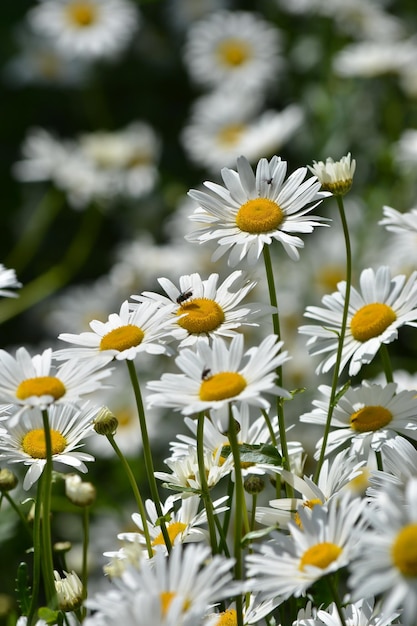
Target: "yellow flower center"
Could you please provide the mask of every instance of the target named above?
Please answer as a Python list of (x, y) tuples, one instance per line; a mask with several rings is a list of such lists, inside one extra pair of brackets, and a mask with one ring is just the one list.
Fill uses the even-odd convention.
[(129, 324), (127, 325), (121, 326), (114, 329), (102, 337), (100, 344), (100, 350), (116, 350), (120, 352), (136, 346), (140, 344), (144, 337), (144, 332), (137, 326)]
[(74, 25), (81, 28), (88, 27), (92, 25), (96, 21), (97, 13), (96, 8), (90, 2), (86, 1), (80, 1), (78, 2), (76, 1), (69, 4), (67, 8), (67, 15), (70, 22)]
[[(165, 591), (160, 593), (161, 606), (162, 614), (165, 617), (173, 600), (177, 594), (176, 592), (169, 591)], [(189, 601), (185, 600), (183, 604), (183, 610), (184, 612), (188, 609), (190, 605)]]
[(216, 620), (215, 626), (237, 626), (237, 613), (235, 609), (229, 609), (219, 614), (219, 618), (217, 622)]
[(191, 334), (196, 334), (207, 333), (216, 329), (225, 321), (225, 315), (223, 310), (218, 303), (213, 300), (206, 298), (196, 298), (192, 300), (184, 302), (178, 310), (176, 315), (184, 315), (178, 321), (179, 325)]
[(132, 410), (127, 408), (124, 408), (117, 411), (117, 420), (119, 428), (128, 427), (134, 422), (136, 423), (137, 417)]
[(200, 388), (199, 396), (202, 401), (219, 401), (237, 396), (244, 390), (247, 385), (246, 381), (242, 375), (236, 372), (220, 372), (202, 381)]
[(360, 494), (364, 494), (369, 484), (370, 470), (366, 467), (359, 469), (359, 473), (356, 477), (349, 481), (347, 485), (349, 489), (355, 493)]
[(128, 168), (134, 168), (147, 165), (151, 163), (151, 159), (149, 154), (141, 153), (140, 152), (136, 152), (131, 155), (128, 160), (126, 164), (127, 169)]
[[(22, 450), (33, 458), (44, 459), (46, 458), (46, 445), (44, 428), (29, 431), (23, 438), (21, 444)], [(67, 446), (67, 442), (64, 436), (58, 431), (51, 429), (50, 433), (51, 437), (51, 446), (53, 455), (59, 454), (63, 452)]]
[(323, 542), (312, 546), (305, 551), (300, 561), (299, 568), (300, 572), (304, 570), (305, 566), (309, 565), (323, 569), (327, 568), (333, 561), (335, 561), (342, 552), (342, 548), (330, 542)]
[(253, 234), (265, 233), (277, 229), (282, 223), (284, 219), (284, 213), (277, 203), (267, 198), (256, 198), (248, 201), (241, 206), (236, 217), (236, 224), (240, 230)]
[(392, 546), (392, 557), (395, 565), (405, 577), (417, 577), (417, 523), (407, 525), (398, 533)]
[(252, 51), (250, 46), (247, 42), (237, 38), (230, 38), (220, 42), (217, 47), (217, 53), (220, 60), (224, 65), (232, 67), (238, 67), (244, 64), (251, 56)]
[(316, 277), (316, 281), (320, 289), (326, 293), (335, 291), (337, 288), (337, 284), (344, 279), (345, 273), (344, 268), (339, 267), (333, 264), (333, 265), (326, 266), (322, 267)]
[[(166, 528), (172, 545), (174, 542), (175, 538), (187, 528), (187, 524), (180, 522), (172, 522), (166, 526)], [(161, 531), (157, 536), (152, 542), (152, 545), (165, 545), (165, 540)]]
[[(313, 509), (315, 505), (321, 505), (324, 503), (319, 499), (310, 499), (312, 500), (307, 500), (303, 502), (302, 506), (305, 508)], [(296, 512), (294, 518), (294, 520), (299, 527), (302, 528), (302, 524), (300, 516), (298, 512)]]
[(366, 406), (353, 413), (350, 418), (350, 425), (352, 429), (360, 433), (378, 430), (388, 425), (391, 421), (393, 417), (392, 413), (389, 410), (382, 406), (377, 405), (375, 406)]
[(351, 321), (350, 326), (353, 337), (358, 341), (364, 342), (383, 333), (397, 318), (395, 313), (390, 306), (384, 303), (371, 303), (364, 306), (355, 313)]
[(50, 376), (40, 376), (23, 380), (18, 386), (16, 392), (16, 397), (21, 400), (24, 400), (35, 395), (39, 397), (46, 395), (52, 396), (56, 400), (57, 400), (66, 394), (66, 389), (63, 383), (58, 378)]
[(240, 139), (245, 128), (245, 124), (231, 124), (224, 127), (218, 132), (217, 137), (219, 144), (226, 147), (230, 146), (234, 146)]

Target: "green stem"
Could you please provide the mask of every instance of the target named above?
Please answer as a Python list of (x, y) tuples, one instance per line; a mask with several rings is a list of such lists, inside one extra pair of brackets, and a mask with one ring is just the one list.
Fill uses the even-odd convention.
[[(278, 444), (272, 424), (268, 414), (264, 409), (260, 409), (266, 423), (270, 436), (272, 445), (274, 445), (278, 450)], [(280, 498), (281, 492), (281, 479), (278, 473), (276, 476), (275, 487), (277, 498)]]
[(153, 549), (146, 517), (146, 512), (140, 492), (132, 471), (126, 459), (114, 439), (114, 435), (108, 434), (107, 438), (121, 462), (130, 484), (142, 519), (144, 534), (149, 558), (153, 558)]
[(230, 558), (230, 553), (229, 548), (227, 544), (226, 538), (224, 534), (224, 530), (222, 525), (217, 515), (214, 515), (214, 519), (218, 533), (219, 533), (219, 553), (222, 549), (224, 555), (229, 558)]
[[(228, 436), (231, 450), (233, 455), (235, 479), (235, 502), (234, 511), (235, 515), (234, 543), (235, 573), (235, 577), (238, 581), (243, 579), (243, 563), (242, 546), (243, 510), (245, 506), (244, 491), (241, 469), (241, 464), (239, 448), (234, 418), (231, 409), (229, 411), (229, 421)], [(237, 626), (243, 626), (243, 599), (239, 594), (236, 598)]]
[(262, 409), (261, 408), (261, 412), (263, 416), (268, 429), (271, 440), (272, 445), (277, 448), (278, 444), (276, 436), (270, 419), (268, 414), (266, 410)]
[[(225, 512), (223, 523), (223, 535), (226, 536), (228, 535), (231, 515), (231, 506)], [(227, 493), (228, 499), (226, 501), (230, 503), (233, 502), (234, 495), (235, 485), (229, 474)]]
[[(269, 246), (263, 246), (263, 254), (271, 306), (277, 309), (272, 314), (273, 329), (275, 333), (281, 341), (280, 325), (278, 305), (273, 271)], [(290, 471), (289, 457), (284, 416), (283, 402), (281, 398), (277, 397), (277, 411), (280, 439), (284, 468)], [(278, 366), (276, 371), (280, 386), (283, 386), (283, 375), (282, 366)], [(287, 496), (293, 497), (293, 489), (290, 485), (286, 484)]]
[(42, 511), (42, 555), (43, 571), (45, 586), (45, 591), (48, 604), (52, 607), (55, 607), (55, 600), (56, 594), (55, 589), (53, 560), (51, 530), (51, 500), (52, 478), (52, 448), (51, 433), (48, 414), (48, 410), (42, 410), (42, 415), (45, 439), (46, 457), (46, 463), (43, 472)]
[(31, 626), (39, 600), (39, 596), (41, 572), (41, 562), (42, 546), (41, 535), (42, 513), (42, 496), (44, 475), (42, 474), (39, 479), (37, 485), (37, 495), (35, 505), (35, 509), (33, 527), (33, 564), (32, 587), (32, 594), (31, 601), (28, 613), (27, 622), (28, 626)]
[(390, 383), (394, 381), (392, 366), (387, 346), (382, 343), (380, 347), (380, 353), (382, 362), (387, 383)]
[(251, 518), (250, 529), (252, 532), (255, 528), (256, 517), (257, 495), (258, 494), (253, 494), (252, 497), (252, 507)]
[(31, 212), (28, 218), (25, 222), (25, 227), (16, 245), (7, 258), (5, 262), (6, 266), (14, 268), (17, 273), (21, 272), (29, 263), (41, 245), (45, 234), (48, 228), (63, 206), (65, 195), (54, 188), (50, 187), (39, 203)]
[(380, 471), (384, 471), (383, 468), (383, 466), (382, 455), (380, 451), (375, 451), (375, 455), (377, 463), (377, 469)]
[[(82, 568), (81, 577), (83, 589), (83, 601), (87, 599), (88, 593), (87, 591), (88, 587), (88, 550), (89, 542), (90, 524), (89, 526), (90, 518), (89, 511), (89, 506), (85, 506), (83, 509), (83, 536), (82, 559)], [(86, 608), (83, 606), (81, 610), (81, 616), (83, 620), (86, 615)]]
[(98, 226), (101, 219), (101, 213), (94, 207), (90, 207), (84, 213), (80, 228), (61, 262), (52, 267), (44, 273), (23, 286), (19, 293), (19, 297), (14, 299), (8, 298), (3, 300), (0, 304), (0, 323), (7, 321), (38, 303), (58, 290), (68, 283), (71, 279), (83, 265), (92, 249), (98, 232)]
[(142, 437), (142, 442), (145, 465), (147, 476), (152, 498), (154, 502), (161, 526), (161, 530), (168, 552), (172, 550), (172, 545), (166, 526), (159, 497), (158, 489), (154, 473), (153, 461), (150, 443), (147, 429), (146, 418), (141, 394), (138, 379), (136, 373), (134, 362), (131, 360), (126, 360), (127, 365), (131, 382), (134, 392), (137, 407), (140, 426)]
[(342, 626), (347, 626), (346, 623), (344, 614), (341, 602), (339, 596), (337, 588), (334, 581), (333, 577), (331, 575), (327, 577), (328, 586), (329, 586), (332, 597), (337, 609), (341, 625)]
[(32, 531), (25, 517), (22, 512), (16, 504), (13, 499), (8, 492), (3, 492), (2, 495), (9, 503), (10, 505), (19, 517), (25, 529), (31, 538), (32, 538)]
[(205, 416), (204, 412), (201, 412), (198, 417), (197, 430), (197, 451), (199, 474), (201, 486), (201, 490), (206, 512), (209, 529), (210, 539), (213, 554), (218, 552), (216, 529), (213, 506), (206, 477), (206, 471), (204, 457), (204, 426)]
[(329, 435), (331, 422), (335, 405), (339, 375), (340, 365), (342, 357), (347, 323), (352, 277), (352, 257), (350, 237), (344, 207), (343, 196), (336, 196), (340, 216), (344, 235), (346, 252), (346, 284), (341, 328), (339, 338), (335, 364), (333, 373), (331, 391), (327, 416), (322, 443), (320, 454), (314, 477), (316, 483), (325, 457), (328, 435)]

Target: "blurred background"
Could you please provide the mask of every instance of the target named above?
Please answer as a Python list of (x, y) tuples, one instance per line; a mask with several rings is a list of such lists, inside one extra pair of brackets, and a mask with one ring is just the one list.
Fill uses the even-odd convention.
[[(230, 271), (224, 263), (210, 264), (213, 248), (193, 245), (184, 240), (195, 205), (186, 195), (190, 188), (199, 189), (205, 180), (221, 183), (220, 168), (236, 166), (236, 158), (243, 153), (255, 167), (259, 158), (276, 154), (288, 162), (288, 172), (331, 156), (335, 161), (350, 151), (357, 164), (353, 188), (346, 201), (354, 251), (354, 277), (365, 267), (389, 264), (395, 272), (409, 272), (416, 267), (417, 247), (411, 240), (402, 246), (379, 225), (384, 204), (403, 212), (416, 206), (417, 170), (417, 13), (414, 0), (260, 0), (256, 2), (231, 0), (23, 0), (3, 3), (0, 24), (1, 143), (0, 148), (0, 263), (15, 270), (22, 287), (17, 297), (0, 300), (1, 347), (10, 351), (22, 345), (35, 352), (58, 345), (58, 333), (86, 331), (92, 319), (106, 320), (110, 312), (118, 312), (122, 301), (145, 290), (160, 290), (156, 278), (164, 276), (176, 282), (180, 275), (198, 271), (205, 277), (214, 270), (225, 277)], [(330, 199), (316, 212), (335, 219), (332, 229), (319, 229), (307, 238), (301, 261), (293, 264), (279, 249), (274, 258), (287, 347), (294, 356), (289, 375), (294, 386), (314, 385), (314, 368), (297, 333), (306, 304), (318, 304), (323, 294), (332, 292), (344, 275), (344, 246), (335, 203)], [(129, 522), (128, 490), (104, 442), (96, 443), (97, 462), (91, 476), (105, 487), (96, 508), (107, 512), (93, 532), (93, 555), (110, 548), (122, 524)], [(141, 473), (140, 444), (132, 445), (130, 396), (121, 379), (115, 394), (99, 402), (113, 407), (128, 435), (118, 437), (137, 473)], [(11, 514), (1, 512), (2, 563), (17, 563), (26, 544)], [(415, 346), (405, 329), (394, 355), (394, 365), (415, 372)], [(161, 439), (159, 415), (153, 415), (150, 430), (162, 457), (180, 422), (168, 421)], [(59, 533), (76, 544), (80, 523), (70, 505), (60, 499), (58, 484), (55, 506), (70, 514)], [(166, 365), (144, 359), (137, 365), (142, 378), (158, 378)], [(7, 570), (0, 577), (0, 590), (6, 606), (14, 585)], [(260, 282), (258, 296), (261, 300), (267, 292)], [(262, 267), (251, 272), (262, 277)]]

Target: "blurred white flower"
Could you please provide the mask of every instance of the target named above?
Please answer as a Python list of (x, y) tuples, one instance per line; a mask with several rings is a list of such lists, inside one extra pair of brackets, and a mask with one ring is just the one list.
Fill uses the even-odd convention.
[(47, 39), (61, 52), (71, 57), (75, 57), (91, 59), (106, 58), (115, 58), (129, 43), (139, 24), (139, 15), (136, 5), (128, 0), (38, 0), (37, 4), (27, 13), (27, 21), (36, 34)]
[(208, 87), (223, 86), (242, 89), (264, 88), (277, 80), (278, 72), (283, 64), (280, 55), (280, 33), (274, 25), (250, 12), (238, 11), (217, 11), (189, 27), (184, 50), (184, 61), (193, 80), (197, 83)]

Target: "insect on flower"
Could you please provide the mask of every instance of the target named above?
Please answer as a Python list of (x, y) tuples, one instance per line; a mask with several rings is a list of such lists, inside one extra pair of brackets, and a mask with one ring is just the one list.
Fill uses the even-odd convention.
[(184, 292), (180, 293), (176, 299), (176, 302), (180, 305), (181, 305), (192, 296), (193, 293), (192, 290), (185, 290)]
[(201, 379), (203, 380), (207, 380), (210, 376), (211, 370), (210, 368), (206, 368), (202, 370)]

